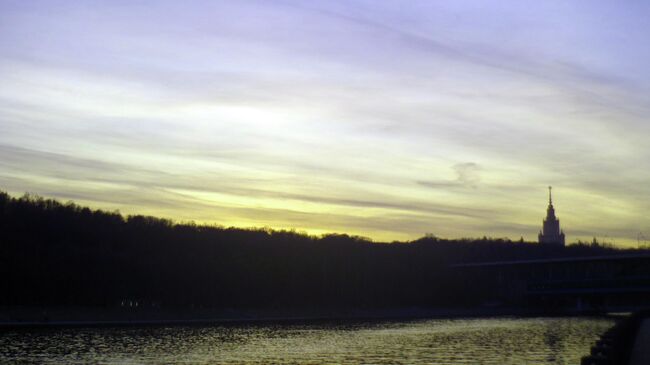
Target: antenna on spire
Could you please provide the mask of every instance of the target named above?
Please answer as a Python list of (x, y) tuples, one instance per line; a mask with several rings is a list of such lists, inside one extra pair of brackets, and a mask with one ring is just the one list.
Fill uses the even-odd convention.
[(552, 186), (548, 186), (549, 192), (549, 204), (552, 204)]

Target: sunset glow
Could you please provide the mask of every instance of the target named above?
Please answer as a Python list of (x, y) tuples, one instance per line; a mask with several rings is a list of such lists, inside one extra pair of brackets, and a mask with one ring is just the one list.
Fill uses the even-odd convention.
[(442, 237), (491, 236), (536, 241), (547, 204), (547, 185), (553, 185), (554, 203), (568, 242), (597, 239), (635, 247), (641, 234), (650, 237), (650, 91), (649, 2), (614, 2), (354, 1), (1, 1), (0, 16), (0, 189), (12, 194), (33, 193), (103, 209), (229, 226), (293, 229), (310, 233), (341, 232), (384, 241), (415, 239), (429, 232)]

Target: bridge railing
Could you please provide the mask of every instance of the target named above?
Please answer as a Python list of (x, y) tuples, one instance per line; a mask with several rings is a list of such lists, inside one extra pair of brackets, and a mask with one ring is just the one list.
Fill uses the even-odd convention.
[(643, 277), (636, 276), (630, 277), (607, 279), (593, 279), (571, 280), (553, 280), (537, 281), (528, 283), (526, 290), (529, 293), (536, 293), (573, 290), (609, 290), (614, 291), (619, 290), (642, 291), (646, 291), (650, 292), (650, 277), (643, 276)]

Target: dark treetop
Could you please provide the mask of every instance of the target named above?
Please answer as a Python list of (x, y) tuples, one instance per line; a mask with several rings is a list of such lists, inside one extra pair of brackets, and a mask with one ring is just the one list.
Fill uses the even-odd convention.
[(461, 273), (449, 268), (453, 263), (614, 254), (621, 251), (608, 247), (580, 244), (563, 247), (544, 247), (537, 244), (499, 239), (467, 239), (449, 240), (428, 236), (411, 242), (375, 243), (363, 238), (337, 234), (316, 237), (289, 231), (229, 228), (190, 224), (175, 224), (168, 220), (144, 216), (127, 216), (28, 195), (16, 199), (0, 191), (0, 306), (83, 306), (116, 307), (128, 300), (136, 300), (144, 307), (189, 308), (203, 307), (208, 308), (387, 308), (391, 307), (471, 305), (482, 302), (482, 290), (466, 290)]

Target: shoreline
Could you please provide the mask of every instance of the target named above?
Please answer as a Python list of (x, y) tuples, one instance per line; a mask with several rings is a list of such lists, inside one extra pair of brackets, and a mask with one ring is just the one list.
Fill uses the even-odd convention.
[(43, 319), (44, 311), (24, 308), (12, 308), (24, 315), (16, 318), (7, 317), (8, 312), (0, 310), (0, 330), (27, 328), (109, 327), (150, 326), (200, 326), (269, 323), (281, 323), (341, 321), (381, 321), (404, 320), (435, 319), (486, 318), (495, 317), (568, 317), (573, 316), (586, 317), (617, 316), (614, 312), (547, 311), (516, 308), (468, 308), (460, 309), (438, 308), (425, 309), (419, 308), (406, 308), (371, 310), (345, 309), (335, 310), (301, 310), (291, 311), (281, 310), (271, 311), (267, 310), (217, 311), (191, 311), (177, 312), (173, 311), (139, 312), (124, 312), (86, 308), (80, 311), (58, 308), (44, 312), (48, 315), (52, 313), (57, 315)]

